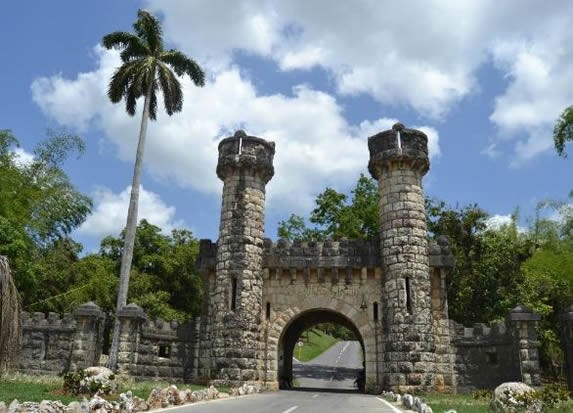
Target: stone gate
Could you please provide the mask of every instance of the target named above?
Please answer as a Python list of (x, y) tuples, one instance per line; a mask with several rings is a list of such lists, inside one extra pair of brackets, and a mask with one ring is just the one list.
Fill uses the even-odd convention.
[[(292, 375), (292, 356), (297, 339), (304, 330), (319, 322), (334, 322), (348, 327), (360, 340), (364, 354), (367, 390), (389, 389), (410, 390), (450, 390), (473, 386), (480, 373), (489, 373), (492, 382), (503, 376), (535, 384), (539, 379), (534, 327), (536, 317), (522, 307), (491, 335), (491, 327), (479, 325), (469, 330), (448, 320), (446, 278), (454, 262), (446, 237), (430, 243), (427, 233), (422, 180), (429, 168), (427, 137), (420, 131), (409, 129), (398, 123), (391, 129), (368, 138), (370, 154), (369, 170), (379, 184), (380, 200), (380, 238), (376, 240), (307, 242), (272, 241), (264, 237), (265, 186), (273, 176), (274, 143), (238, 132), (220, 142), (217, 174), (224, 184), (219, 237), (217, 243), (202, 239), (200, 246), (199, 266), (204, 278), (206, 289), (199, 329), (197, 373), (227, 384), (248, 381), (258, 381), (277, 388), (281, 379)], [(505, 362), (513, 361), (517, 369), (508, 369)]]
[[(367, 391), (390, 390), (405, 391), (428, 390), (449, 391), (492, 388), (504, 381), (522, 381), (536, 386), (540, 382), (535, 323), (540, 318), (524, 306), (518, 306), (502, 321), (465, 327), (449, 319), (445, 280), (454, 263), (446, 237), (429, 242), (426, 226), (422, 180), (429, 167), (427, 138), (422, 132), (397, 125), (368, 139), (370, 154), (369, 171), (379, 182), (380, 202), (380, 238), (376, 240), (328, 240), (321, 242), (274, 242), (264, 237), (265, 186), (273, 175), (274, 143), (240, 132), (220, 142), (217, 174), (224, 182), (219, 241), (201, 240), (198, 265), (204, 279), (205, 291), (201, 315), (185, 324), (149, 319), (141, 308), (133, 304), (124, 307), (118, 316), (121, 326), (118, 372), (142, 378), (186, 381), (201, 380), (229, 384), (254, 381), (276, 389), (283, 378), (291, 378), (293, 352), (297, 339), (304, 330), (318, 323), (331, 322), (348, 327), (360, 341), (364, 355)], [(20, 370), (27, 372), (57, 373), (95, 364), (102, 352), (103, 314), (94, 303), (86, 303), (70, 314), (24, 314)], [(568, 315), (566, 338), (569, 361), (573, 360), (573, 309)]]

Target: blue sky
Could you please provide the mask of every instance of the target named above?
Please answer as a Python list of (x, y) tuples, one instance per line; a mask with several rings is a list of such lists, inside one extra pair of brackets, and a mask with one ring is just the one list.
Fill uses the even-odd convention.
[(215, 174), (218, 141), (238, 128), (276, 142), (275, 176), (268, 187), (266, 235), (276, 239), (276, 223), (294, 213), (306, 215), (312, 208), (315, 196), (327, 186), (349, 192), (361, 173), (367, 173), (367, 137), (399, 121), (425, 131), (430, 139), (432, 167), (424, 182), (426, 193), (454, 205), (476, 203), (502, 220), (519, 207), (523, 220), (532, 215), (537, 202), (546, 199), (565, 199), (572, 186), (573, 160), (557, 158), (550, 137), (554, 121), (566, 106), (573, 104), (573, 4), (569, 1), (408, 1), (276, 1), (172, 0), (116, 1), (106, 0), (97, 2), (60, 1), (56, 2), (9, 1), (5, 3), (0, 35), (4, 59), (0, 84), (4, 102), (0, 117), (0, 128), (11, 129), (29, 152), (45, 135), (45, 129), (65, 127), (80, 134), (87, 141), (87, 152), (81, 160), (69, 160), (64, 167), (75, 184), (95, 200), (94, 212), (74, 235), (90, 252), (106, 234), (116, 235), (124, 224), (140, 117), (129, 118), (122, 105), (112, 105), (105, 95), (107, 81), (119, 61), (117, 54), (100, 48), (101, 36), (116, 30), (130, 31), (139, 8), (148, 8), (162, 18), (167, 45), (184, 51), (203, 66), (209, 78), (205, 87), (199, 90), (186, 81), (184, 111), (170, 118), (164, 113), (149, 127), (140, 215), (163, 228), (188, 227), (199, 237), (217, 239), (221, 184)]

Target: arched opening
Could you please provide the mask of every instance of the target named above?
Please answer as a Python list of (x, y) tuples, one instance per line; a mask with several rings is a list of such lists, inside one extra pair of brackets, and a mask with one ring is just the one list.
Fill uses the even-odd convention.
[[(345, 391), (358, 391), (363, 389), (365, 376), (365, 364), (364, 341), (358, 329), (350, 319), (341, 313), (327, 309), (320, 308), (305, 311), (297, 315), (282, 331), (278, 345), (278, 362), (279, 385), (281, 389), (298, 388), (315, 388)], [(325, 323), (341, 326), (350, 332), (349, 340), (342, 339), (315, 359), (308, 361), (293, 360), (293, 356), (297, 355), (297, 346), (304, 346), (307, 332), (311, 338), (314, 333), (309, 330)]]

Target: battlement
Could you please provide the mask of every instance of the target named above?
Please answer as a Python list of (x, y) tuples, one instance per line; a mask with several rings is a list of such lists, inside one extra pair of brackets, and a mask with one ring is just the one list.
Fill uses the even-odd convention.
[(248, 136), (244, 131), (240, 130), (235, 132), (234, 136), (223, 139), (218, 145), (219, 155), (216, 174), (222, 181), (236, 173), (237, 170), (246, 170), (261, 175), (265, 183), (269, 181), (274, 174), (273, 160), (275, 152), (275, 144), (260, 138), (252, 136)]
[[(314, 268), (356, 268), (371, 267), (380, 268), (382, 264), (378, 239), (368, 240), (343, 240), (335, 241), (331, 240), (302, 242), (298, 241), (290, 242), (284, 238), (275, 242), (267, 238), (264, 242), (263, 268), (295, 269)], [(429, 258), (431, 267), (452, 267), (454, 263), (453, 257), (446, 237), (439, 237), (437, 241), (429, 242)], [(217, 243), (207, 239), (201, 239), (199, 254), (197, 261), (198, 268), (204, 271), (214, 271), (216, 265)]]
[(24, 330), (74, 330), (76, 327), (76, 322), (71, 313), (60, 314), (52, 312), (47, 314), (40, 312), (22, 312), (22, 326)]
[(371, 174), (375, 179), (379, 179), (379, 173), (378, 168), (391, 162), (400, 161), (408, 161), (413, 169), (417, 169), (424, 175), (429, 168), (428, 145), (428, 140), (426, 135), (422, 132), (418, 130), (405, 128), (402, 123), (396, 123), (391, 130), (381, 132), (368, 138), (368, 144), (370, 155), (370, 159), (368, 167)]
[(508, 341), (512, 338), (508, 334), (508, 329), (505, 321), (497, 321), (489, 324), (477, 323), (470, 327), (465, 326), (450, 319), (451, 340), (457, 345), (464, 345), (464, 343), (468, 345), (475, 346), (480, 343), (490, 345), (507, 341)]

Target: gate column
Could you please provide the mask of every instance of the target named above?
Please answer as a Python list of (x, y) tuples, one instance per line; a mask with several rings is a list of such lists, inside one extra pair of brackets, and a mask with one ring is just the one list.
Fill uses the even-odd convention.
[(230, 384), (262, 379), (264, 374), (261, 323), (263, 280), (264, 224), (265, 186), (274, 174), (273, 161), (275, 150), (274, 143), (252, 136), (248, 136), (242, 131), (237, 131), (234, 136), (220, 141), (217, 175), (224, 182), (219, 235), (217, 246), (215, 288), (210, 308), (212, 322), (212, 373), (217, 382)]
[(434, 381), (434, 338), (432, 333), (431, 290), (426, 219), (422, 179), (429, 168), (427, 137), (423, 132), (406, 128), (398, 122), (391, 129), (370, 137), (368, 143), (370, 154), (369, 171), (378, 182), (380, 197), (380, 247), (384, 281), (382, 295), (382, 339), (384, 343), (384, 359), (383, 384), (385, 388), (397, 390), (423, 389), (433, 387)]

